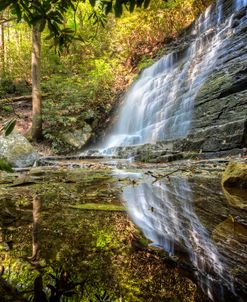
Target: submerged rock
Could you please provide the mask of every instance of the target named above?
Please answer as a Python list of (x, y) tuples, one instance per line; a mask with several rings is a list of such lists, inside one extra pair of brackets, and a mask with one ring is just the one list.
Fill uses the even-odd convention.
[(225, 187), (232, 187), (243, 188), (247, 188), (247, 165), (246, 163), (234, 162), (230, 162), (222, 176), (222, 185)]
[(0, 155), (1, 157), (6, 159), (13, 167), (21, 168), (25, 167), (32, 166), (38, 158), (38, 154), (37, 153), (34, 149), (33, 147), (24, 136), (18, 133), (15, 132), (10, 135), (5, 137), (6, 136), (1, 136), (0, 139)]

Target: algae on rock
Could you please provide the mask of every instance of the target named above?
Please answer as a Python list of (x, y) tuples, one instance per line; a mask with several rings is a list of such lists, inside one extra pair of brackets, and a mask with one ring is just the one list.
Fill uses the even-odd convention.
[(234, 162), (230, 162), (222, 176), (222, 184), (224, 187), (228, 187), (247, 188), (247, 165), (246, 163)]

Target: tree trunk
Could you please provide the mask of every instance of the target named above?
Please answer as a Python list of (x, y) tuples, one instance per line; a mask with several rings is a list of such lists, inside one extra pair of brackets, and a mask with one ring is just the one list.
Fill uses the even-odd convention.
[(41, 61), (40, 57), (41, 47), (41, 34), (38, 26), (33, 26), (32, 35), (32, 130), (32, 138), (35, 142), (42, 139), (42, 109), (41, 94), (40, 81)]
[[(1, 23), (0, 26), (0, 60), (1, 72), (1, 76), (4, 76), (5, 72), (5, 45), (4, 41), (5, 43), (4, 36), (4, 23)], [(3, 18), (3, 14), (0, 14), (0, 20), (1, 18), (2, 16)]]

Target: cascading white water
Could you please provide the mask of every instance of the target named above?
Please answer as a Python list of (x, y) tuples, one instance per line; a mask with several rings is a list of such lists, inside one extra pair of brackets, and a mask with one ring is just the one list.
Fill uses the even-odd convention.
[[(105, 153), (111, 153), (114, 148), (118, 146), (123, 146), (148, 143), (154, 143), (158, 141), (186, 136), (190, 130), (194, 100), (200, 88), (212, 70), (217, 58), (217, 52), (220, 47), (224, 47), (224, 43), (231, 32), (231, 18), (223, 19), (223, 0), (218, 0), (215, 6), (210, 6), (198, 19), (193, 26), (192, 35), (196, 37), (189, 47), (177, 52), (175, 51), (165, 56), (153, 65), (142, 72), (140, 77), (131, 88), (126, 97), (122, 108), (119, 115), (119, 119), (112, 132), (101, 147)], [(233, 4), (235, 11), (246, 5), (247, 0), (236, 0)]]
[[(204, 291), (214, 301), (243, 301), (239, 298), (234, 299), (235, 295), (235, 291), (233, 285), (233, 277), (228, 269), (223, 257), (219, 254), (213, 241), (211, 240), (208, 232), (199, 219), (195, 211), (193, 204), (193, 195), (189, 183), (184, 179), (175, 178), (167, 182), (158, 182), (151, 184), (150, 182), (142, 183), (138, 186), (128, 187), (124, 190), (124, 199), (127, 203), (129, 215), (135, 223), (143, 232), (145, 236), (153, 242), (153, 244), (163, 248), (172, 255), (179, 250), (183, 253), (187, 253), (191, 263), (195, 270), (195, 275), (199, 284)], [(229, 300), (226, 297), (228, 293), (232, 294), (232, 299), (228, 296)]]

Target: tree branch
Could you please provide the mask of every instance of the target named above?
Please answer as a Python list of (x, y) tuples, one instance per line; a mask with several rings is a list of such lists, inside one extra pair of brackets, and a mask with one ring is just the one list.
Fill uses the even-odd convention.
[(156, 175), (151, 172), (152, 171), (148, 171), (144, 174), (146, 174), (151, 176), (156, 179), (151, 183), (153, 184), (158, 181), (164, 178), (168, 178), (169, 181), (169, 176), (175, 173), (180, 171), (185, 172), (189, 171), (187, 170), (189, 169), (179, 168), (175, 170), (166, 174), (162, 175), (160, 174)]
[[(3, 99), (0, 99), (0, 105), (2, 104), (15, 102), (22, 101), (31, 101), (32, 99), (32, 95), (25, 95), (23, 96), (11, 97)], [(41, 95), (43, 96), (41, 97), (46, 97), (50, 94), (46, 93)]]

